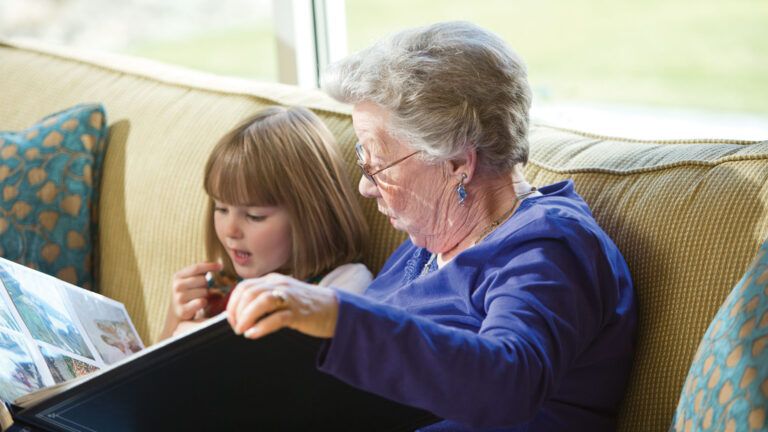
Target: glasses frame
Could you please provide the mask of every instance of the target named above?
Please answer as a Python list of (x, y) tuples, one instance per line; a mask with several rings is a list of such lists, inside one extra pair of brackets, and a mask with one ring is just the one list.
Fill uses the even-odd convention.
[(357, 158), (357, 166), (361, 169), (363, 176), (376, 186), (378, 186), (374, 176), (404, 161), (414, 155), (421, 151), (416, 151), (388, 164), (374, 172), (370, 172), (370, 166), (365, 161), (365, 151), (360, 142), (355, 143), (355, 150)]

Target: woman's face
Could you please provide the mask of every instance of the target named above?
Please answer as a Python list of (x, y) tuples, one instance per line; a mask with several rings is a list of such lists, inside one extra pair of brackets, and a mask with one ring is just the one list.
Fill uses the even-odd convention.
[(244, 278), (252, 278), (259, 277), (271, 272), (285, 269), (292, 255), (292, 232), (289, 217), (285, 210), (279, 207), (234, 206), (214, 200), (214, 226), (217, 237), (229, 256), (239, 277)]
[[(450, 196), (451, 180), (444, 174), (442, 164), (428, 164), (421, 160), (417, 154), (375, 175), (376, 186), (363, 175), (359, 184), (359, 191), (363, 196), (377, 199), (378, 210), (389, 218), (390, 222), (396, 229), (407, 232), (414, 244), (435, 251), (439, 251), (446, 236), (448, 199), (455, 198)], [(352, 116), (354, 129), (365, 153), (365, 162), (372, 173), (415, 151), (391, 135), (386, 129), (389, 119), (389, 112), (376, 104), (368, 102), (355, 104)]]

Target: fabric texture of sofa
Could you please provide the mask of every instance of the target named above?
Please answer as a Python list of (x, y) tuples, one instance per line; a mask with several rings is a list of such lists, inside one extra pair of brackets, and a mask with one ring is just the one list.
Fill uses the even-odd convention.
[[(101, 103), (105, 106), (110, 132), (101, 176), (96, 290), (125, 304), (146, 344), (157, 341), (168, 304), (171, 275), (181, 267), (204, 259), (203, 232), (205, 194), (201, 185), (203, 165), (217, 138), (245, 117), (270, 104), (302, 105), (313, 109), (336, 135), (353, 183), (360, 178), (354, 163), (354, 138), (349, 107), (332, 101), (321, 93), (283, 85), (217, 77), (137, 59), (50, 46), (28, 41), (0, 41), (0, 130), (20, 130), (51, 113), (81, 103)], [(529, 181), (538, 186), (573, 177), (578, 192), (586, 199), (599, 223), (612, 236), (628, 261), (637, 289), (640, 315), (637, 353), (628, 392), (621, 412), (619, 430), (626, 431), (668, 430), (694, 352), (708, 325), (735, 282), (740, 279), (768, 232), (768, 142), (709, 140), (643, 141), (605, 137), (539, 125), (531, 127), (531, 158), (526, 170)], [(393, 230), (371, 201), (360, 198), (371, 230), (364, 261), (375, 271), (405, 236)]]

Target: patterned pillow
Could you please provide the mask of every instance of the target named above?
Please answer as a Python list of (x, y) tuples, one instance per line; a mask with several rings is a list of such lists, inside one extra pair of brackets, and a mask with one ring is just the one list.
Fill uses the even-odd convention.
[(105, 150), (107, 133), (105, 113), (101, 104), (79, 105), (47, 117), (26, 130), (18, 132), (0, 132), (0, 256), (42, 271), (66, 281), (88, 289), (93, 287), (93, 246), (96, 234), (95, 210), (98, 198), (99, 173)]
[(758, 255), (747, 272), (729, 295), (717, 313), (702, 340), (688, 374), (673, 422), (673, 429), (677, 431), (701, 430), (724, 431), (743, 431), (766, 430), (768, 410), (768, 240), (760, 248)]

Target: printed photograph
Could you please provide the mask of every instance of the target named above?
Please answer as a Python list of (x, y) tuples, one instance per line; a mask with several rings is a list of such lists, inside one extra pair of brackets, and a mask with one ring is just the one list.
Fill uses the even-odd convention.
[[(4, 327), (5, 328), (17, 331), (21, 331), (14, 319), (10, 307), (11, 307), (7, 302), (4, 295), (0, 294), (0, 328)], [(0, 279), (0, 290), (5, 290), (4, 286)]]
[(33, 338), (87, 358), (95, 359), (68, 312), (56, 286), (57, 280), (39, 275), (32, 271), (26, 271), (20, 265), (19, 267), (3, 264), (0, 268), (0, 278), (24, 323), (29, 330)]
[(97, 366), (89, 364), (71, 357), (65, 354), (57, 352), (42, 345), (38, 345), (41, 352), (55, 382), (59, 383), (73, 379), (90, 373), (99, 370)]
[(12, 401), (21, 396), (44, 387), (43, 381), (38, 369), (21, 336), (16, 335), (0, 331), (0, 398), (8, 401)]
[(120, 304), (104, 297), (72, 287), (66, 286), (66, 292), (73, 307), (92, 343), (106, 364), (111, 364), (143, 349), (143, 345), (138, 334), (132, 324), (124, 307)]

